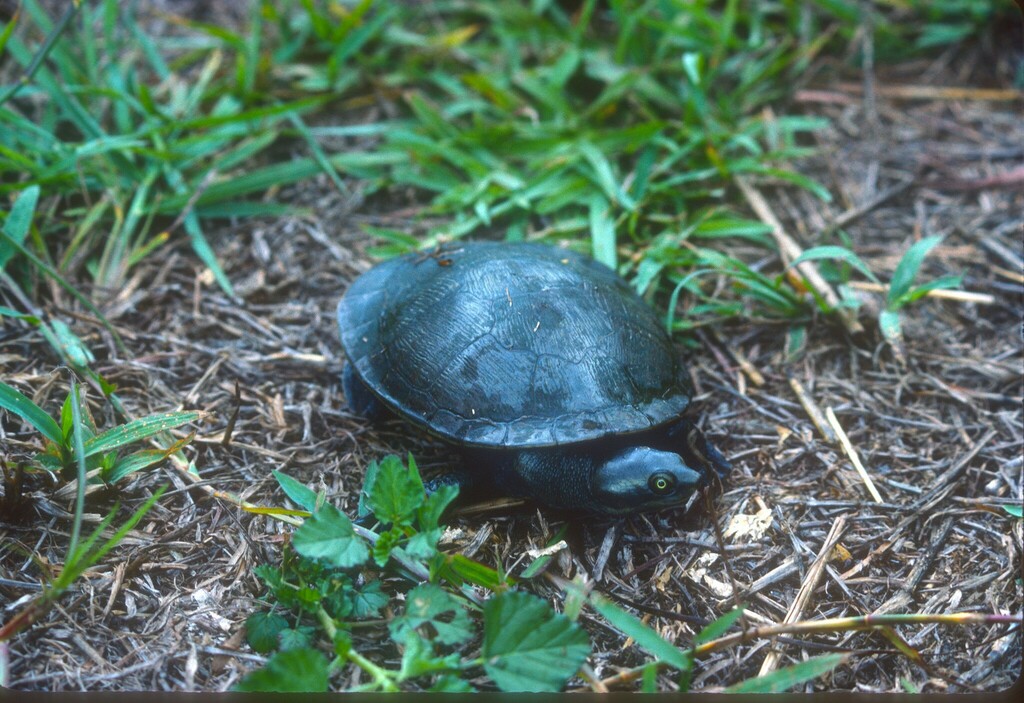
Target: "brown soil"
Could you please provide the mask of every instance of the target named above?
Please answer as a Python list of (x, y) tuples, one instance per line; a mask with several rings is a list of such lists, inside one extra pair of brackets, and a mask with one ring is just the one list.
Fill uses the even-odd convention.
[[(885, 281), (912, 240), (937, 233), (946, 237), (924, 265), (923, 277), (965, 273), (963, 289), (993, 296), (984, 303), (929, 298), (907, 309), (905, 366), (877, 333), (878, 294), (866, 293), (860, 319), (867, 331), (853, 339), (826, 319), (815, 320), (802, 358), (784, 359), (784, 326), (748, 323), (717, 327), (690, 356), (704, 427), (737, 467), (721, 493), (684, 509), (634, 517), (620, 524), (576, 520), (528, 507), (456, 517), (445, 549), (522, 571), (526, 550), (542, 546), (565, 523), (568, 544), (548, 570), (554, 576), (583, 579), (643, 617), (669, 640), (688, 647), (699, 628), (743, 601), (748, 626), (885, 612), (1021, 614), (1022, 525), (998, 507), (1021, 503), (1024, 250), (1024, 130), (1019, 101), (893, 97), (883, 86), (973, 84), (954, 70), (968, 52), (901, 67), (877, 78), (873, 102), (839, 79), (819, 82), (820, 93), (801, 95), (806, 112), (831, 116), (834, 126), (820, 138), (821, 156), (799, 166), (838, 196), (827, 206), (790, 187), (758, 184), (789, 232), (809, 248), (833, 222), (843, 221), (853, 247)], [(225, 690), (263, 659), (245, 646), (241, 628), (265, 591), (252, 568), (276, 560), (290, 528), (211, 496), (207, 489), (232, 492), (260, 506), (286, 503), (270, 472), (277, 468), (326, 493), (351, 514), (366, 463), (387, 453), (412, 451), (425, 469), (444, 465), (446, 450), (398, 422), (371, 428), (347, 410), (339, 383), (341, 360), (332, 311), (350, 281), (371, 265), (363, 223), (409, 230), (423, 226), (403, 204), (363, 203), (357, 188), (341, 196), (325, 181), (301, 185), (278, 199), (310, 206), (317, 216), (246, 222), (216, 232), (216, 249), (241, 299), (228, 300), (180, 239), (140, 265), (123, 288), (106, 296), (102, 307), (130, 350), (121, 355), (104, 329), (59, 289), (44, 294), (46, 313), (67, 321), (97, 355), (96, 370), (117, 386), (127, 409), (136, 416), (186, 407), (209, 413), (186, 452), (201, 478), (197, 485), (169, 464), (89, 497), (87, 518), (93, 525), (120, 500), (119, 522), (164, 483), (171, 488), (130, 535), (82, 578), (39, 622), (9, 642), (10, 687), (37, 690)], [(1007, 688), (1021, 673), (1021, 630), (1003, 625), (963, 627), (933, 624), (898, 626), (893, 634), (845, 631), (750, 641), (700, 658), (692, 687), (710, 691), (757, 674), (771, 653), (775, 669), (825, 651), (853, 651), (850, 660), (806, 689), (873, 691), (991, 691)], [(72, 501), (41, 476), (31, 476), (20, 508), (0, 517), (0, 622), (12, 618), (65, 557)], [(36, 330), (2, 317), (1, 376), (55, 413), (67, 392), (67, 374)], [(595, 653), (588, 662), (597, 681), (650, 660), (639, 648), (584, 610)], [(804, 410), (787, 374), (823, 409), (832, 407), (883, 500), (876, 503), (840, 445), (826, 441)], [(6, 414), (0, 432), (8, 468), (24, 462), (38, 447), (38, 435)], [(370, 659), (396, 664), (396, 649), (373, 628), (358, 631), (356, 647)], [(101, 427), (118, 421), (93, 390), (89, 402)], [(536, 579), (529, 588), (557, 602), (562, 593), (550, 580)], [(661, 674), (659, 689), (674, 690), (673, 676)], [(904, 643), (920, 655), (916, 662), (896, 649)], [(821, 550), (832, 529), (837, 547)], [(741, 370), (742, 358), (764, 378)], [(729, 253), (754, 261), (740, 246)]]

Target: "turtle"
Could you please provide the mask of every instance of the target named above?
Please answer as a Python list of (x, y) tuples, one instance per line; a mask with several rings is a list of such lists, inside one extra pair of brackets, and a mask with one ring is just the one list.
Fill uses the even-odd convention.
[(694, 396), (688, 373), (658, 315), (614, 270), (583, 254), (557, 246), (532, 242), (449, 242), (428, 253), (415, 252), (380, 262), (355, 279), (337, 305), (337, 320), (346, 361), (342, 374), (342, 387), (351, 410), (374, 421), (395, 414), (460, 449), (462, 465), (428, 484), (428, 489), (448, 482), (459, 486), (461, 494), (489, 493), (530, 499), (551, 508), (604, 515), (622, 515), (685, 503), (694, 491), (729, 473), (731, 464), (684, 414)]

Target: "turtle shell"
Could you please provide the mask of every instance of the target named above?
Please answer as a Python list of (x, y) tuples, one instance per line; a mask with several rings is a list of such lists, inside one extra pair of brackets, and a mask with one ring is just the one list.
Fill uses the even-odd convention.
[(608, 267), (575, 252), (538, 243), (454, 243), (431, 253), (414, 253), (383, 262), (357, 278), (339, 303), (337, 313), (343, 348), (359, 379), (392, 410), (439, 436), (461, 444), (489, 447), (538, 447), (582, 442), (610, 435), (638, 432), (675, 420), (689, 404), (691, 393), (687, 373), (655, 312)]

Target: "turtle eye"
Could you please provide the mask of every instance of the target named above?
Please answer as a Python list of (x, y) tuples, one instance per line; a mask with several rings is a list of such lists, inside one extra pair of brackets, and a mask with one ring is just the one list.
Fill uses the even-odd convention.
[(651, 475), (648, 482), (649, 487), (656, 495), (664, 495), (672, 491), (675, 485), (675, 478), (672, 474), (659, 472)]

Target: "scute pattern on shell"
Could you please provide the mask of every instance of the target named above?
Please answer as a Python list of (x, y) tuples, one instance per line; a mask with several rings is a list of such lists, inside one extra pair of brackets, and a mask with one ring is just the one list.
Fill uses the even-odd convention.
[(434, 253), (411, 254), (381, 263), (357, 279), (337, 306), (343, 349), (364, 383), (398, 413), (441, 436), (460, 443), (485, 446), (534, 447), (581, 442), (607, 435), (640, 431), (673, 420), (687, 407), (691, 395), (685, 371), (657, 315), (611, 269), (575, 252), (539, 244), (478, 242), (451, 244)]

